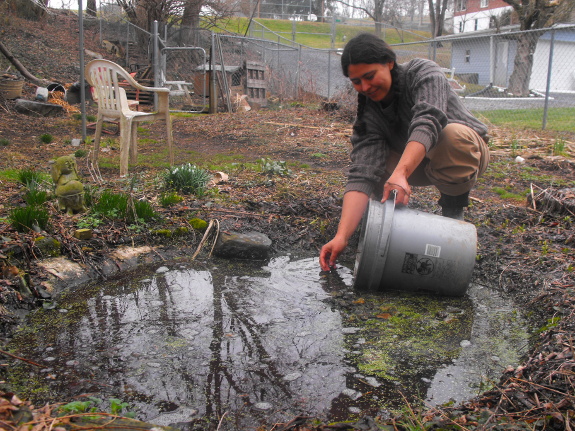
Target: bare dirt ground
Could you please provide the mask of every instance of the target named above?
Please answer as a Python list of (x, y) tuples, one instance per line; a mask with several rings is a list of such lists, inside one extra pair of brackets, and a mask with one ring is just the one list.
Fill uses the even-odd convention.
[[(493, 130), (491, 166), (472, 194), (473, 204), (465, 218), (477, 226), (479, 246), (474, 281), (496, 287), (513, 295), (518, 306), (529, 312), (541, 328), (521, 367), (505, 370), (492, 389), (462, 405), (430, 410), (420, 409), (402, 417), (373, 419), (385, 429), (418, 429), (545, 429), (570, 430), (575, 426), (574, 368), (575, 300), (575, 265), (574, 162), (575, 136), (541, 131)], [(88, 186), (133, 192), (135, 198), (152, 201), (163, 215), (163, 221), (147, 228), (187, 226), (191, 216), (219, 220), (223, 229), (242, 231), (257, 230), (265, 233), (273, 240), (273, 253), (296, 251), (315, 255), (336, 230), (348, 157), (350, 125), (338, 112), (326, 113), (316, 104), (303, 105), (282, 101), (264, 110), (173, 118), (177, 163), (191, 163), (230, 174), (228, 182), (217, 184), (205, 198), (186, 197), (180, 204), (163, 209), (157, 204), (161, 189), (157, 177), (168, 165), (161, 124), (146, 124), (140, 133), (139, 164), (130, 167), (130, 179), (119, 178), (117, 136), (109, 135), (108, 147), (101, 160), (102, 184), (90, 176), (85, 158), (78, 158), (80, 172)], [(39, 270), (36, 262), (40, 257), (33, 240), (44, 233), (17, 233), (8, 222), (11, 210), (24, 205), (24, 188), (14, 180), (4, 178), (0, 180), (0, 250), (3, 272), (0, 281), (1, 339), (6, 340), (19, 322), (17, 311), (41, 306), (41, 292), (48, 275)], [(0, 40), (33, 75), (67, 85), (78, 80), (77, 26), (74, 16), (60, 14), (34, 22), (11, 17), (0, 32)], [(81, 122), (70, 113), (56, 118), (29, 117), (14, 111), (15, 101), (1, 101), (0, 106), (0, 171), (30, 169), (49, 173), (51, 159), (77, 151), (69, 142), (80, 135)], [(86, 247), (72, 235), (82, 215), (72, 217), (59, 213), (51, 203), (49, 235), (59, 240), (65, 256), (84, 265), (97, 265), (103, 255), (121, 244), (148, 244), (176, 250), (183, 244), (175, 239), (160, 239), (144, 232), (133, 233), (125, 223), (108, 221), (97, 228), (95, 237)], [(12, 411), (22, 408), (6, 383), (1, 384), (5, 392), (0, 409), (0, 419), (11, 429), (16, 426)], [(313, 424), (312, 418), (299, 418), (275, 428), (284, 430), (373, 429)], [(438, 212), (436, 192), (429, 188), (418, 188), (410, 205), (431, 212)], [(254, 168), (260, 158), (288, 162), (292, 175), (266, 175)], [(96, 36), (86, 36), (86, 48), (113, 59), (97, 45)], [(34, 296), (25, 298), (18, 289), (21, 274), (27, 281)], [(558, 139), (566, 143), (564, 155), (551, 155), (551, 150)], [(33, 99), (36, 86), (27, 83), (22, 98)], [(200, 236), (185, 239), (188, 248), (198, 245)], [(52, 143), (42, 143), (39, 136), (48, 133), (54, 137)], [(343, 260), (353, 261), (354, 243)], [(1, 365), (6, 380), (10, 365)], [(516, 155), (525, 158), (524, 163), (516, 163)], [(95, 114), (95, 108), (90, 105), (88, 113)], [(3, 72), (8, 63), (2, 58)]]

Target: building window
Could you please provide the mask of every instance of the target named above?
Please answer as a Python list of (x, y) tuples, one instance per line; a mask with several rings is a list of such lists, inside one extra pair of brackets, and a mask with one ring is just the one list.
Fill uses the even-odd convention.
[(470, 50), (466, 50), (465, 53), (465, 60), (464, 58), (465, 63), (470, 63)]
[(478, 29), (478, 19), (475, 19), (474, 22), (474, 30), (477, 31)]
[(480, 7), (483, 8), (487, 8), (489, 4), (489, 0), (481, 0), (480, 3)]
[(456, 0), (455, 7), (457, 12), (458, 11), (462, 11), (466, 10), (466, 8), (467, 0)]

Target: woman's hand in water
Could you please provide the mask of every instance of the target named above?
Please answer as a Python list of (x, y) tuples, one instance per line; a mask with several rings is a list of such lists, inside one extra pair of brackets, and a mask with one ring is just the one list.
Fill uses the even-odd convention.
[(320, 252), (320, 266), (323, 271), (329, 271), (335, 268), (336, 261), (338, 257), (343, 251), (347, 245), (347, 240), (343, 238), (336, 235), (331, 241), (325, 244), (322, 248)]

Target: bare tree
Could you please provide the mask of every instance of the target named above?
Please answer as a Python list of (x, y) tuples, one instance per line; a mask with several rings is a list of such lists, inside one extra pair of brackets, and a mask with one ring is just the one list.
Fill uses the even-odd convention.
[(381, 37), (382, 29), (382, 24), (384, 17), (384, 10), (385, 0), (358, 0), (350, 3), (344, 0), (336, 0), (336, 2), (342, 5), (362, 12), (370, 18), (374, 20), (375, 24), (375, 34)]
[(432, 31), (432, 36), (435, 37), (441, 36), (443, 34), (445, 19), (445, 15), (447, 8), (448, 4), (448, 0), (434, 0), (428, 0), (429, 11)]
[[(575, 8), (575, 0), (505, 0), (515, 11), (520, 24), (520, 30), (524, 31), (541, 29), (550, 27), (554, 24), (567, 20)], [(537, 32), (520, 33), (517, 42), (517, 50), (514, 61), (514, 68), (510, 78), (508, 91), (516, 95), (525, 96), (529, 94), (529, 86), (530, 78), (533, 62), (533, 55), (535, 51), (540, 34)]]
[(494, 28), (499, 33), (502, 27), (506, 26), (511, 25), (512, 21), (512, 10), (507, 10), (500, 14), (495, 13), (491, 12), (489, 17), (490, 19), (490, 25), (489, 23), (490, 28)]

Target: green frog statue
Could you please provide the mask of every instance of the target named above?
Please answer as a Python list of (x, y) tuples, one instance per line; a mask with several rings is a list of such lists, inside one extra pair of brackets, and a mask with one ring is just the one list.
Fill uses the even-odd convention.
[(61, 211), (65, 211), (69, 215), (84, 211), (86, 209), (84, 205), (84, 187), (78, 177), (76, 160), (74, 156), (69, 156), (62, 156), (56, 159), (52, 167), (51, 173), (53, 181), (55, 185), (55, 193), (58, 200), (58, 206)]

